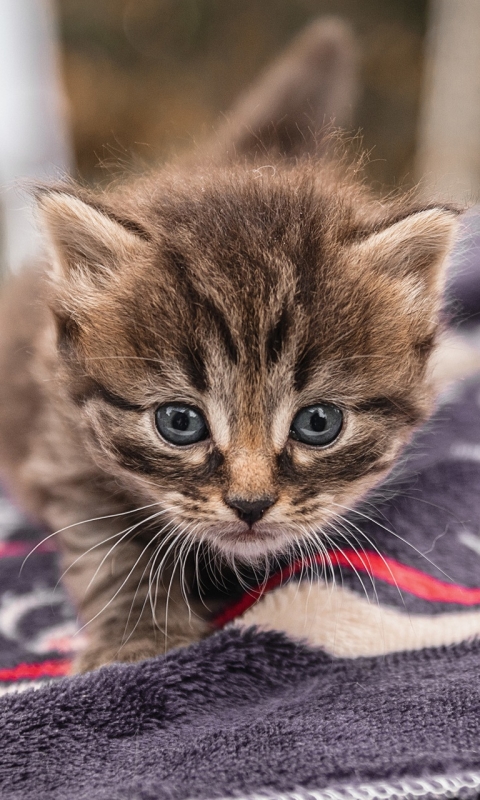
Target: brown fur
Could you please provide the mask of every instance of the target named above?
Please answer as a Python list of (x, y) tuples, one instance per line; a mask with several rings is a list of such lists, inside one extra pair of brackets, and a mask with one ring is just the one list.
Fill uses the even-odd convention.
[[(90, 193), (71, 185), (40, 192), (39, 203), (50, 246), (49, 281), (42, 272), (26, 275), (3, 295), (0, 335), (0, 456), (2, 469), (22, 503), (54, 530), (59, 530), (67, 585), (88, 628), (89, 643), (77, 669), (90, 669), (116, 659), (135, 660), (201, 638), (209, 633), (208, 613), (191, 588), (196, 549), (201, 542), (223, 557), (257, 560), (306, 538), (314, 541), (341, 506), (352, 504), (387, 473), (414, 429), (430, 412), (433, 393), (426, 371), (438, 332), (442, 266), (452, 238), (456, 212), (443, 207), (419, 208), (403, 198), (380, 204), (352, 180), (313, 158), (288, 165), (282, 162), (165, 170), (104, 192)], [(185, 402), (203, 411), (211, 434), (198, 444), (182, 448), (166, 443), (155, 429), (154, 410), (165, 402)], [(289, 437), (291, 422), (300, 408), (322, 401), (337, 404), (345, 414), (340, 437), (328, 447), (311, 447)], [(231, 504), (237, 500), (253, 502), (265, 497), (271, 505), (252, 527), (240, 520)]]

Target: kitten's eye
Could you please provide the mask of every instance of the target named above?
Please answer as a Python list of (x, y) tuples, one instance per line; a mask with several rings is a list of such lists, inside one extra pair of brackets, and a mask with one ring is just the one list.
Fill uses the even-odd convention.
[(337, 407), (333, 405), (325, 403), (306, 407), (300, 410), (293, 420), (290, 430), (290, 437), (294, 439), (313, 446), (324, 446), (333, 442), (338, 436), (342, 428), (343, 420), (343, 415), (341, 410)]
[(158, 408), (155, 413), (155, 419), (157, 428), (162, 437), (167, 441), (178, 446), (183, 446), (193, 444), (208, 438), (208, 429), (205, 421), (201, 413), (194, 407), (182, 404), (166, 404)]

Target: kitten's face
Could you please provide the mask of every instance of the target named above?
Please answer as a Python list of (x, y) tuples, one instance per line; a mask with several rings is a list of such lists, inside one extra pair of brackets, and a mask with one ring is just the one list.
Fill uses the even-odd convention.
[(192, 538), (206, 540), (224, 552), (251, 559), (282, 548), (340, 515), (387, 472), (413, 429), (427, 415), (431, 401), (424, 374), (436, 331), (439, 302), (438, 271), (452, 237), (453, 213), (439, 209), (399, 214), (391, 210), (377, 230), (360, 225), (353, 198), (335, 185), (318, 186), (299, 171), (267, 177), (246, 171), (179, 188), (161, 187), (127, 202), (126, 208), (110, 202), (107, 213), (64, 194), (52, 194), (43, 199), (44, 212), (54, 241), (58, 269), (54, 303), (60, 323), (60, 344), (69, 390), (93, 434), (91, 445), (103, 467), (149, 502), (160, 501), (173, 525)]

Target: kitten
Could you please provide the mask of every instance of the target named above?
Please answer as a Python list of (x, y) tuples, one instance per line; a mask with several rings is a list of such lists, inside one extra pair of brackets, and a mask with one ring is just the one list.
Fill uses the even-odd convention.
[[(206, 635), (210, 629), (200, 600), (192, 596), (190, 617), (178, 575), (172, 575), (168, 553), (181, 541), (184, 553), (201, 540), (217, 552), (249, 560), (280, 551), (310, 531), (321, 530), (343, 505), (351, 505), (387, 473), (415, 427), (429, 415), (433, 396), (426, 372), (439, 327), (442, 265), (452, 239), (456, 213), (447, 207), (417, 208), (395, 202), (380, 204), (356, 186), (336, 179), (324, 164), (306, 162), (269, 171), (240, 166), (181, 175), (178, 171), (161, 173), (128, 186), (92, 196), (73, 187), (42, 192), (39, 201), (52, 249), (49, 284), (40, 276), (25, 275), (3, 298), (0, 396), (2, 465), (21, 501), (60, 533), (67, 584), (89, 629), (90, 643), (79, 667), (86, 670), (115, 659), (137, 659), (165, 650), (166, 592), (171, 591), (167, 646), (176, 646)], [(11, 317), (23, 320), (23, 339)], [(148, 582), (162, 563), (161, 580)], [(29, 363), (11, 368), (24, 355)]]
[(443, 266), (455, 230), (456, 210), (438, 205), (421, 207), (401, 198), (380, 203), (356, 181), (314, 158), (288, 164), (280, 159), (262, 167), (253, 163), (168, 169), (95, 194), (70, 184), (39, 192), (39, 206), (51, 251), (46, 269), (23, 273), (4, 293), (0, 313), (0, 466), (19, 502), (59, 534), (66, 583), (88, 632), (88, 645), (75, 667), (82, 672), (115, 660), (134, 661), (200, 639), (210, 633), (209, 614), (193, 584), (196, 553), (200, 544), (216, 559), (256, 561), (318, 534), (344, 505), (352, 505), (388, 473), (413, 431), (431, 412), (434, 392), (428, 369), (439, 331)]

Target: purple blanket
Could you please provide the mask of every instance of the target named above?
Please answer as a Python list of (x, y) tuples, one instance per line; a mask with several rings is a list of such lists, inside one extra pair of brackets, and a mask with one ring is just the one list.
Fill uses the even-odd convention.
[[(114, 665), (83, 677), (65, 678), (75, 638), (75, 615), (57, 582), (56, 554), (48, 542), (24, 559), (43, 535), (4, 498), (0, 498), (0, 793), (3, 800), (178, 800), (237, 797), (252, 800), (385, 800), (389, 798), (478, 797), (480, 793), (480, 641), (471, 635), (463, 640), (456, 620), (476, 619), (480, 604), (480, 377), (451, 393), (411, 447), (407, 458), (370, 506), (363, 507), (353, 519), (359, 537), (364, 536), (361, 552), (343, 541), (329, 578), (359, 600), (367, 594), (370, 600), (400, 619), (446, 620), (443, 646), (346, 659), (280, 632), (227, 626), (199, 645), (133, 666)], [(258, 596), (253, 587), (223, 619), (246, 610)], [(480, 267), (474, 263), (472, 282), (480, 285)], [(276, 575), (270, 587), (282, 592)], [(296, 579), (284, 573), (284, 581)]]
[(478, 685), (479, 643), (464, 644), (444, 651), (424, 651), (375, 659), (335, 660), (274, 633), (223, 631), (196, 647), (136, 666), (115, 665), (88, 676), (67, 679), (37, 692), (28, 692), (1, 700), (2, 736), (1, 797), (28, 800), (150, 800), (227, 797), (270, 797), (292, 799), (478, 796), (480, 784), (480, 690)]

